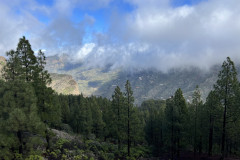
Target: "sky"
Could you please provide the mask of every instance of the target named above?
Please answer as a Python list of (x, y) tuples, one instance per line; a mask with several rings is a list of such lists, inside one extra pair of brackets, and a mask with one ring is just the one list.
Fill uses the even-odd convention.
[(207, 69), (213, 65), (221, 63), (229, 56), (238, 64), (240, 61), (240, 5), (239, 0), (10, 0), (0, 0), (0, 55), (5, 55), (5, 53), (11, 49), (16, 49), (19, 38), (25, 36), (30, 42), (34, 51), (43, 50), (47, 56), (58, 54), (68, 54), (73, 64), (80, 62), (90, 67), (103, 67), (110, 64), (112, 68), (122, 67), (129, 68), (155, 68), (163, 71), (167, 71), (172, 68), (195, 66), (199, 67), (203, 69)]

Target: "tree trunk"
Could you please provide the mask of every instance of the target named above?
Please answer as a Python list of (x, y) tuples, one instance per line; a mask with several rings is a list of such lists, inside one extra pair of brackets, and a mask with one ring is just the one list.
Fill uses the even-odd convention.
[(199, 149), (199, 155), (203, 154), (202, 153), (202, 135), (200, 136)]
[(226, 145), (225, 157), (228, 157), (229, 149), (229, 139), (227, 135), (225, 139), (226, 139), (226, 144), (225, 147)]
[(208, 152), (208, 156), (212, 156), (212, 147), (213, 143), (212, 145), (213, 141), (213, 125), (212, 116), (210, 113), (210, 121), (209, 134), (209, 145)]
[(226, 106), (227, 108), (226, 104), (226, 100), (225, 98), (224, 112), (223, 119), (223, 123), (222, 138), (222, 142), (221, 151), (222, 155), (221, 159), (224, 159), (225, 155), (225, 134), (226, 130), (225, 132), (226, 122)]
[[(175, 131), (173, 130), (173, 115), (172, 115), (172, 123), (171, 123), (171, 150), (172, 150), (171, 159), (173, 159), (173, 154), (174, 154), (174, 139), (173, 139), (173, 132)], [(172, 113), (173, 114), (173, 113)]]
[(130, 158), (130, 107), (129, 100), (130, 102), (129, 97), (128, 95), (128, 97), (128, 155)]
[(179, 159), (180, 155), (180, 130), (178, 128), (178, 132), (177, 143), (177, 156)]
[(163, 140), (163, 132), (162, 127), (163, 129), (162, 125), (162, 121), (161, 123), (160, 136), (160, 145), (159, 143), (160, 148), (159, 146), (161, 152), (162, 152)]
[(120, 139), (118, 137), (118, 150), (120, 150)]
[(232, 154), (232, 141), (230, 141), (229, 152), (230, 157)]
[(197, 117), (196, 112), (198, 111), (195, 111), (195, 115), (194, 126), (194, 158), (196, 158), (196, 152), (197, 148), (196, 150), (197, 146), (196, 148), (197, 142), (197, 135), (196, 131), (197, 125), (196, 127), (197, 123)]
[(22, 154), (23, 152), (23, 146), (22, 133), (23, 132), (19, 131), (18, 130), (17, 135), (19, 142), (19, 154)]
[[(120, 120), (120, 105), (119, 107), (120, 102), (118, 98), (118, 103), (117, 107), (118, 105), (117, 110), (117, 115), (118, 123), (121, 121)], [(117, 138), (118, 138), (118, 150), (120, 150), (120, 139), (119, 134)], [(117, 129), (118, 133), (120, 132), (119, 126), (120, 128), (119, 124), (117, 125)]]
[(47, 127), (45, 131), (47, 144), (46, 150), (47, 152), (50, 148), (50, 138), (48, 132), (48, 130)]

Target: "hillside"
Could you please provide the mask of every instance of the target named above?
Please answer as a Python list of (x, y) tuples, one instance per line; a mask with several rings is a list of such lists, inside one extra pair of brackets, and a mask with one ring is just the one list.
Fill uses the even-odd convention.
[(6, 61), (5, 57), (0, 56), (0, 78), (2, 74), (2, 72), (1, 72), (6, 63)]
[(97, 95), (99, 88), (103, 86), (107, 83), (109, 83), (113, 80), (116, 79), (120, 71), (119, 70), (115, 70), (113, 71), (108, 69), (107, 67), (102, 69), (100, 68), (87, 68), (80, 64), (75, 64), (69, 63), (69, 61), (68, 56), (63, 54), (63, 55), (59, 56), (57, 55), (49, 57), (47, 57), (47, 63), (46, 68), (50, 73), (67, 74), (72, 75), (72, 77), (76, 80), (78, 84), (79, 90), (82, 93), (86, 96)]
[(71, 94), (75, 95), (80, 94), (78, 87), (78, 85), (76, 81), (75, 81), (71, 75), (63, 74), (61, 74), (51, 73), (52, 82), (49, 86), (53, 88), (57, 93), (67, 94)]
[[(71, 64), (64, 54), (60, 56), (56, 55), (47, 58), (47, 69), (51, 72), (55, 72), (59, 73), (72, 75), (77, 82), (79, 87), (79, 91), (86, 96), (92, 95), (103, 96), (110, 99), (117, 84), (123, 91), (126, 80), (130, 80), (132, 88), (134, 93), (135, 101), (138, 104), (147, 99), (165, 99), (173, 95), (173, 94), (179, 87), (183, 90), (185, 98), (188, 100), (191, 100), (191, 96), (196, 86), (199, 85), (202, 93), (203, 101), (206, 98), (214, 83), (216, 82), (218, 73), (220, 69), (220, 66), (215, 66), (209, 69), (209, 71), (204, 71), (194, 67), (187, 69), (173, 69), (166, 73), (153, 69), (132, 71), (122, 70), (114, 70), (108, 69), (111, 67), (99, 68), (87, 68), (80, 64)], [(237, 67), (238, 71), (240, 71), (240, 67)]]
[(216, 79), (216, 74), (213, 74), (213, 71), (209, 73), (204, 73), (203, 71), (196, 69), (190, 70), (173, 70), (168, 73), (164, 73), (154, 70), (150, 70), (140, 71), (133, 73), (129, 73), (125, 71), (121, 72), (118, 77), (100, 87), (94, 94), (99, 95), (110, 97), (113, 92), (116, 85), (121, 86), (119, 87), (124, 88), (124, 83), (125, 85), (126, 80), (130, 80), (134, 94), (135, 100), (138, 105), (143, 101), (149, 99), (165, 99), (173, 95), (175, 91), (179, 88), (183, 90), (184, 95), (187, 100), (190, 100), (192, 94), (194, 90), (198, 84), (201, 89), (203, 98), (206, 98), (208, 92), (211, 90), (212, 86)]

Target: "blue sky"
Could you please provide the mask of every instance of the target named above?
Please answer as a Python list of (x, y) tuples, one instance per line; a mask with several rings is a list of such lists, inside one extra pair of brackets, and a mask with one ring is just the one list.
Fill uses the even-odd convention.
[[(136, 9), (135, 5), (123, 0), (112, 0), (114, 1), (109, 1), (109, 3), (105, 6), (98, 8), (89, 8), (88, 4), (87, 7), (76, 6), (72, 8), (71, 12), (69, 17), (73, 24), (77, 24), (83, 21), (85, 15), (87, 15), (91, 16), (95, 19), (94, 24), (90, 27), (86, 28), (87, 33), (85, 38), (87, 43), (91, 38), (91, 33), (94, 32), (106, 32), (108, 29), (112, 12), (119, 12), (119, 14), (127, 14), (132, 12)], [(31, 14), (41, 22), (47, 25), (52, 22), (52, 16), (35, 10), (31, 11), (30, 9), (30, 14)], [(180, 7), (185, 5), (189, 5), (190, 6), (195, 5), (203, 1), (204, 0), (172, 0), (168, 3), (173, 7)], [(52, 8), (57, 2), (58, 4), (58, 0), (36, 0), (37, 5)], [(16, 8), (17, 15), (21, 15), (25, 10), (20, 11)], [(18, 7), (25, 4), (24, 1), (21, 5), (21, 2)]]
[[(71, 12), (71, 16), (70, 17), (72, 22), (77, 23), (78, 23), (84, 19), (84, 15), (88, 14), (89, 15), (94, 17), (95, 21), (94, 25), (92, 29), (89, 29), (89, 32), (94, 31), (98, 31), (103, 32), (107, 30), (109, 25), (109, 21), (111, 14), (114, 10), (120, 13), (125, 14), (132, 12), (133, 12), (136, 7), (136, 6), (123, 0), (112, 0), (108, 5), (103, 7), (104, 8), (99, 8), (91, 9), (79, 7), (74, 8)], [(205, 0), (172, 0), (169, 2), (172, 7), (180, 7), (186, 5), (193, 6)], [(47, 25), (50, 21), (51, 23), (51, 17), (49, 17), (40, 12), (32, 12), (33, 15), (40, 21), (46, 24)], [(57, 0), (37, 0), (38, 4), (41, 5), (50, 7), (54, 6), (55, 3), (57, 3)]]
[(51, 55), (65, 53), (76, 62), (81, 61), (86, 62), (90, 66), (103, 66), (107, 64), (112, 64), (116, 67), (126, 66), (131, 67), (156, 68), (165, 71), (174, 67), (194, 65), (205, 69), (214, 64), (221, 63), (228, 55), (240, 62), (239, 54), (240, 50), (240, 22), (240, 5), (239, 0), (12, 0), (10, 4), (8, 0), (0, 0), (0, 38), (0, 55), (4, 55), (7, 50), (15, 49), (19, 38), (25, 35), (30, 41), (34, 50), (44, 49), (46, 55)]

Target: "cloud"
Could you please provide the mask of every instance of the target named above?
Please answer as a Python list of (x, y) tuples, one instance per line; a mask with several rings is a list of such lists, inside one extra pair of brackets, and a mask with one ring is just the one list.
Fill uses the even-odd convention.
[(59, 17), (55, 19), (46, 27), (41, 30), (39, 30), (37, 35), (33, 35), (32, 38), (31, 36), (33, 44), (41, 48), (48, 48), (48, 52), (52, 54), (63, 53), (70, 53), (68, 54), (76, 53), (76, 48), (80, 48), (78, 47), (82, 45), (82, 40), (84, 36), (86, 26), (90, 25), (94, 23), (94, 19), (90, 16), (86, 15), (83, 20), (79, 23), (73, 23), (66, 17)]
[[(0, 2), (0, 19), (1, 17), (0, 34), (1, 39), (0, 42), (0, 54), (5, 56), (5, 52), (11, 49), (15, 49), (18, 43), (18, 39), (25, 35), (27, 39), (29, 39), (33, 49), (36, 50), (43, 48), (47, 50), (47, 55), (51, 55), (61, 53), (68, 53), (72, 54), (77, 52), (82, 43), (83, 38), (86, 33), (87, 28), (91, 27), (95, 23), (95, 19), (91, 16), (86, 13), (82, 15), (83, 18), (77, 22), (75, 22), (71, 19), (74, 9), (85, 6), (79, 6), (85, 1), (70, 0), (64, 0), (54, 1), (54, 5), (50, 6), (40, 4), (36, 1), (26, 0), (21, 1), (15, 0), (10, 4), (5, 0)], [(107, 1), (103, 0), (105, 5), (107, 5)], [(43, 16), (44, 20), (40, 20)], [(102, 1), (102, 0), (99, 0), (99, 4)]]
[[(69, 53), (75, 61), (80, 61), (91, 67), (95, 66), (102, 67), (111, 64), (113, 68), (121, 67), (130, 68), (155, 68), (164, 71), (174, 67), (180, 67), (197, 66), (207, 70), (212, 64), (221, 63), (229, 55), (235, 62), (240, 62), (240, 44), (240, 5), (239, 0), (206, 0), (196, 3), (177, 6), (172, 5), (173, 0), (148, 0), (147, 4), (145, 0), (122, 0), (132, 6), (131, 10), (121, 10), (118, 6), (114, 6), (113, 0), (64, 0), (54, 1), (53, 5), (46, 5), (40, 4), (36, 1), (26, 0), (21, 1), (13, 0), (11, 4), (6, 1), (0, 1), (0, 17), (1, 21), (0, 30), (0, 51), (2, 55), (8, 50), (15, 48), (19, 38), (24, 35), (29, 38), (32, 45), (36, 50), (42, 48), (46, 49), (46, 54), (50, 55), (58, 53)], [(103, 9), (110, 17), (105, 31), (94, 31), (88, 32), (89, 29), (94, 30), (95, 24), (105, 18), (90, 14), (94, 11), (98, 11)], [(72, 20), (75, 9), (80, 9), (83, 16), (77, 22)], [(86, 43), (83, 39), (86, 35), (91, 36)], [(43, 17), (43, 20), (38, 17)]]
[(84, 58), (88, 56), (88, 54), (92, 52), (95, 46), (95, 44), (93, 43), (86, 43), (88, 44), (84, 44), (82, 48), (78, 51), (77, 56), (77, 60), (81, 59), (79, 60), (83, 59), (81, 60), (86, 59)]
[[(25, 20), (24, 17), (20, 16), (15, 16), (15, 15), (10, 7), (1, 1), (0, 4), (0, 17), (1, 21), (0, 30), (0, 49), (2, 56), (8, 50), (15, 48), (18, 40), (21, 34), (26, 31), (27, 27), (24, 22), (26, 19), (31, 18), (28, 16), (27, 15)], [(9, 20), (10, 19), (12, 20)]]
[[(89, 59), (85, 58), (89, 65), (90, 56), (94, 65), (99, 65), (112, 63), (115, 66), (119, 66), (141, 68), (155, 68), (166, 71), (174, 67), (183, 67), (196, 66), (206, 70), (212, 65), (222, 63), (228, 55), (239, 64), (240, 60), (239, 56), (240, 50), (240, 3), (236, 0), (214, 0), (204, 1), (194, 5), (187, 5), (175, 7), (170, 5), (170, 1), (166, 0), (163, 1), (151, 0), (147, 3), (143, 0), (128, 0), (129, 3), (135, 5), (136, 9), (131, 12), (124, 15), (115, 14), (112, 20), (108, 35), (108, 40), (105, 45), (102, 44), (89, 54)], [(97, 48), (104, 48), (104, 53), (99, 54)], [(99, 57), (96, 59), (91, 57)]]

